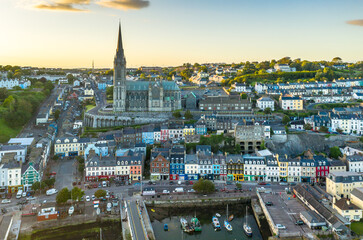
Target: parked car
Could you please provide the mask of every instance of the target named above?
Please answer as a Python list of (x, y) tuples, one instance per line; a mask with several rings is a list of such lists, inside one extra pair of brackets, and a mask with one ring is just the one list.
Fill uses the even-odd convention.
[(53, 188), (54, 189), (50, 189), (46, 191), (46, 195), (49, 195), (47, 196), (52, 195), (58, 193), (58, 190)]
[(106, 208), (107, 212), (111, 212), (112, 206), (111, 202), (108, 202), (107, 205), (107, 210)]
[(260, 182), (257, 184), (262, 185), (267, 185), (266, 182)]
[(30, 196), (26, 198), (28, 201), (35, 200), (36, 198), (37, 197)]
[(166, 194), (170, 194), (170, 191), (168, 190), (163, 190), (163, 192), (161, 193)]
[(92, 195), (91, 199), (92, 199), (93, 202), (96, 198), (95, 197), (95, 195)]
[(268, 206), (272, 206), (274, 204), (271, 202), (266, 202), (265, 205)]
[(91, 200), (89, 196), (86, 196), (86, 201), (89, 202)]
[(22, 197), (26, 197), (27, 193), (28, 192), (23, 192), (22, 195)]
[(278, 184), (283, 185), (287, 185), (289, 184), (285, 182), (281, 182)]
[(276, 224), (276, 228), (279, 229), (286, 229), (286, 227), (284, 225), (280, 224)]
[(301, 220), (297, 220), (295, 224), (296, 225), (304, 225), (304, 222)]
[(3, 204), (11, 203), (11, 200), (8, 199), (4, 199), (0, 202)]
[(189, 192), (187, 193), (193, 193), (197, 192), (193, 189), (191, 189), (187, 191)]
[(118, 205), (118, 200), (116, 199), (115, 198), (112, 202), (113, 207), (117, 207)]
[(173, 181), (170, 181), (169, 184), (172, 185), (174, 184)]

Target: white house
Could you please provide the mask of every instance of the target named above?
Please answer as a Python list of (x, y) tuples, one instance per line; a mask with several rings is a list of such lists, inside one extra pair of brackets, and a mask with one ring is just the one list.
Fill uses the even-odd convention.
[(274, 102), (271, 98), (267, 97), (262, 97), (257, 100), (257, 107), (261, 109), (261, 110), (265, 110), (266, 108), (270, 108), (273, 112), (274, 110)]
[(352, 156), (347, 156), (348, 168), (350, 172), (355, 172), (362, 173), (363, 171), (363, 155), (350, 155)]
[(27, 153), (27, 147), (22, 145), (3, 145), (1, 146), (0, 147), (0, 163), (1, 161), (3, 156), (7, 153), (15, 153), (15, 160), (25, 162), (25, 158)]
[(276, 64), (275, 63), (274, 68), (276, 71), (289, 72), (295, 72), (296, 70), (296, 68), (291, 68), (289, 65), (285, 64)]

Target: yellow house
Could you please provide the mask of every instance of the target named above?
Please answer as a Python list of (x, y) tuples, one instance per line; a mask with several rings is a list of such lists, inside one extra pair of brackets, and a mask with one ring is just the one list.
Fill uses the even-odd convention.
[(341, 200), (336, 201), (334, 196), (333, 203), (333, 209), (336, 209), (339, 214), (347, 219), (347, 220), (352, 221), (359, 221), (362, 217), (362, 212), (363, 210), (354, 204), (348, 199), (344, 198), (339, 199)]
[(330, 194), (338, 199), (342, 198), (346, 198), (350, 199), (351, 192), (352, 192), (354, 188), (363, 187), (363, 175), (359, 173), (353, 172), (332, 172), (334, 173), (329, 173), (329, 175), (326, 179), (326, 192)]
[(194, 135), (195, 133), (195, 127), (192, 125), (185, 125), (183, 129), (183, 136), (185, 137), (187, 135)]
[(281, 95), (279, 99), (279, 101), (280, 107), (284, 110), (303, 110), (303, 99), (299, 96), (295, 96), (287, 95), (283, 96)]
[(288, 163), (287, 156), (280, 158), (277, 154), (278, 165), (279, 169), (279, 173), (280, 181), (282, 181), (287, 182), (288, 170)]
[(351, 202), (355, 205), (359, 207), (361, 209), (363, 209), (363, 188), (361, 187), (359, 188), (355, 188), (351, 193)]

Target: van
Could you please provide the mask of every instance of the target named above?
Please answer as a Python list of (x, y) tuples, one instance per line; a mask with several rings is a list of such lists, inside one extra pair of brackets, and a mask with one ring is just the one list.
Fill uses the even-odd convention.
[(23, 191), (22, 190), (18, 190), (16, 197), (18, 199), (20, 199), (22, 197)]
[(46, 191), (46, 195), (50, 196), (51, 195), (56, 194), (58, 191), (57, 190), (53, 188), (54, 189), (50, 189)]

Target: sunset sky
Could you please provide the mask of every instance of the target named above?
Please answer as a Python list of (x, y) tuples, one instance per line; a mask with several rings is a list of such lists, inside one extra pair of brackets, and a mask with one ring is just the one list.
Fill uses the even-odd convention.
[(330, 60), (338, 55), (345, 61), (363, 61), (363, 0), (182, 0), (10, 0), (1, 0), (0, 11), (0, 65), (11, 65), (49, 67), (91, 67), (93, 59), (96, 67), (112, 67), (116, 47), (118, 23), (121, 18), (123, 41), (128, 67), (149, 66), (171, 66), (180, 65), (186, 62), (194, 63), (215, 62), (234, 62), (277, 59), (287, 56), (311, 60)]

